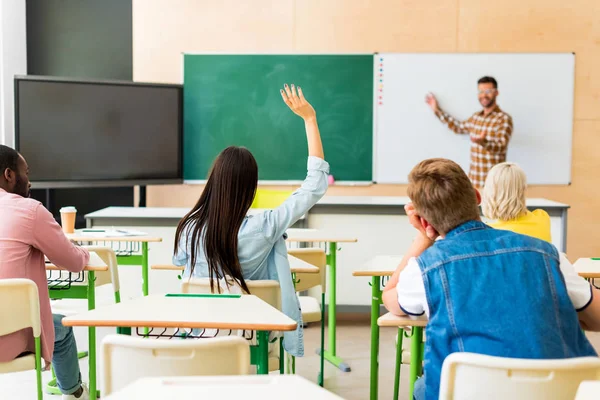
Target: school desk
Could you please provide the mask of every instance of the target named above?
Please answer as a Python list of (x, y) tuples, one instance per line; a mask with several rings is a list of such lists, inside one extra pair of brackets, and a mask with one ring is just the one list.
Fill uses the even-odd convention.
[[(95, 309), (95, 272), (108, 271), (109, 267), (105, 263), (96, 253), (90, 251), (90, 259), (87, 265), (81, 273), (71, 273), (60, 267), (48, 262), (45, 264), (47, 275), (49, 294), (50, 299), (87, 299), (89, 311)], [(89, 327), (88, 331), (89, 349), (88, 353), (89, 359), (89, 385), (90, 393), (95, 393), (97, 385), (96, 382), (96, 334), (95, 327)], [(61, 394), (56, 385), (56, 379), (54, 378), (46, 385), (46, 392), (53, 394)], [(85, 275), (87, 272), (87, 285), (77, 285), (77, 283), (86, 283)]]
[(596, 258), (579, 258), (573, 265), (574, 268), (579, 275), (589, 280), (600, 278), (600, 259)]
[[(183, 294), (167, 295), (163, 294), (140, 297), (129, 301), (111, 305), (64, 318), (63, 325), (69, 326), (140, 328), (150, 327), (155, 328), (173, 328), (243, 330), (256, 331), (258, 345), (251, 348), (251, 359), (257, 366), (258, 374), (268, 374), (268, 339), (269, 331), (293, 331), (298, 326), (296, 322), (267, 303), (252, 295), (215, 295)], [(96, 369), (93, 370), (95, 380)], [(151, 330), (147, 335), (153, 335)]]
[[(288, 259), (290, 264), (290, 269), (292, 274), (299, 273), (319, 273), (321, 269), (296, 257), (288, 255)], [(184, 266), (177, 266), (169, 264), (163, 264), (161, 265), (155, 265), (151, 266), (151, 270), (167, 270), (183, 272), (185, 268)]]
[(154, 400), (177, 399), (221, 399), (225, 398), (232, 399), (255, 400), (342, 400), (342, 398), (297, 375), (269, 375), (263, 376), (172, 377), (156, 377), (139, 379), (121, 390), (106, 397), (106, 400)]
[(357, 242), (356, 237), (328, 232), (327, 230), (307, 229), (289, 229), (286, 231), (287, 237), (286, 242), (311, 243), (326, 243), (328, 248), (327, 255), (328, 275), (329, 279), (328, 288), (329, 295), (328, 312), (328, 340), (329, 350), (319, 349), (324, 352), (324, 358), (341, 370), (345, 372), (350, 372), (351, 367), (336, 354), (336, 281), (337, 267), (336, 263), (337, 247), (338, 243), (353, 243)]
[(76, 231), (75, 233), (66, 235), (72, 242), (83, 243), (95, 243), (102, 246), (106, 245), (112, 248), (116, 253), (118, 265), (125, 265), (134, 266), (141, 265), (142, 271), (142, 292), (145, 297), (149, 294), (149, 285), (148, 272), (149, 268), (148, 259), (148, 244), (161, 242), (163, 238), (151, 236), (133, 236), (103, 237), (100, 232), (90, 232)]
[[(382, 303), (382, 277), (390, 277), (401, 261), (402, 256), (376, 256), (359, 269), (353, 271), (352, 276), (371, 277), (371, 343), (370, 366), (370, 400), (378, 400), (378, 375), (379, 365), (378, 361), (379, 349), (379, 338), (380, 334), (377, 322), (380, 312), (380, 306)], [(397, 398), (397, 389), (399, 382), (399, 377), (395, 376), (395, 398)]]

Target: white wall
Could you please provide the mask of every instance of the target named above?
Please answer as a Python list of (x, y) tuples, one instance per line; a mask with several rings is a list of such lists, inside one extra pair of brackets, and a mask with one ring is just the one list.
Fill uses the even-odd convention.
[(4, 144), (10, 146), (14, 146), (14, 75), (23, 74), (27, 73), (26, 19), (26, 0), (1, 0), (0, 3), (0, 144)]

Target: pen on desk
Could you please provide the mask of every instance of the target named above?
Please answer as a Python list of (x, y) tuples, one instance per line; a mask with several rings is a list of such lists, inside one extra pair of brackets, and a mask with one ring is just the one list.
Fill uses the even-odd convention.
[(82, 229), (82, 232), (105, 232), (105, 230), (101, 229), (102, 230), (90, 229)]

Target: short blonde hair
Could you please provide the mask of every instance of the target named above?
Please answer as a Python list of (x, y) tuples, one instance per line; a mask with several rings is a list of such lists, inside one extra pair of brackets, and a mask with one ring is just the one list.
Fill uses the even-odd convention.
[(485, 181), (482, 199), (482, 210), (485, 217), (490, 219), (504, 221), (512, 220), (517, 218), (527, 211), (526, 204), (526, 196), (527, 182), (525, 172), (516, 163), (504, 162), (494, 166), (489, 172)]
[(478, 220), (480, 216), (477, 199), (476, 191), (468, 177), (458, 164), (448, 159), (435, 158), (422, 161), (413, 168), (409, 175), (409, 182), (407, 193), (413, 204), (417, 213), (431, 224), (438, 233), (444, 235), (461, 224), (471, 220)]

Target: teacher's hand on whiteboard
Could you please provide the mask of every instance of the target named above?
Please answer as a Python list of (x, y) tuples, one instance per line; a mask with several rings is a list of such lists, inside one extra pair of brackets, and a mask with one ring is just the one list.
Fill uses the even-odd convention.
[(426, 96), (425, 100), (427, 104), (435, 113), (438, 113), (439, 112), (439, 108), (437, 100), (433, 94), (432, 93), (428, 93)]
[(305, 121), (313, 119), (316, 119), (316, 113), (313, 107), (308, 103), (303, 94), (302, 89), (298, 87), (297, 90), (293, 83), (290, 88), (286, 83), (283, 90), (280, 90), (282, 98), (289, 108), (296, 114), (304, 119)]

